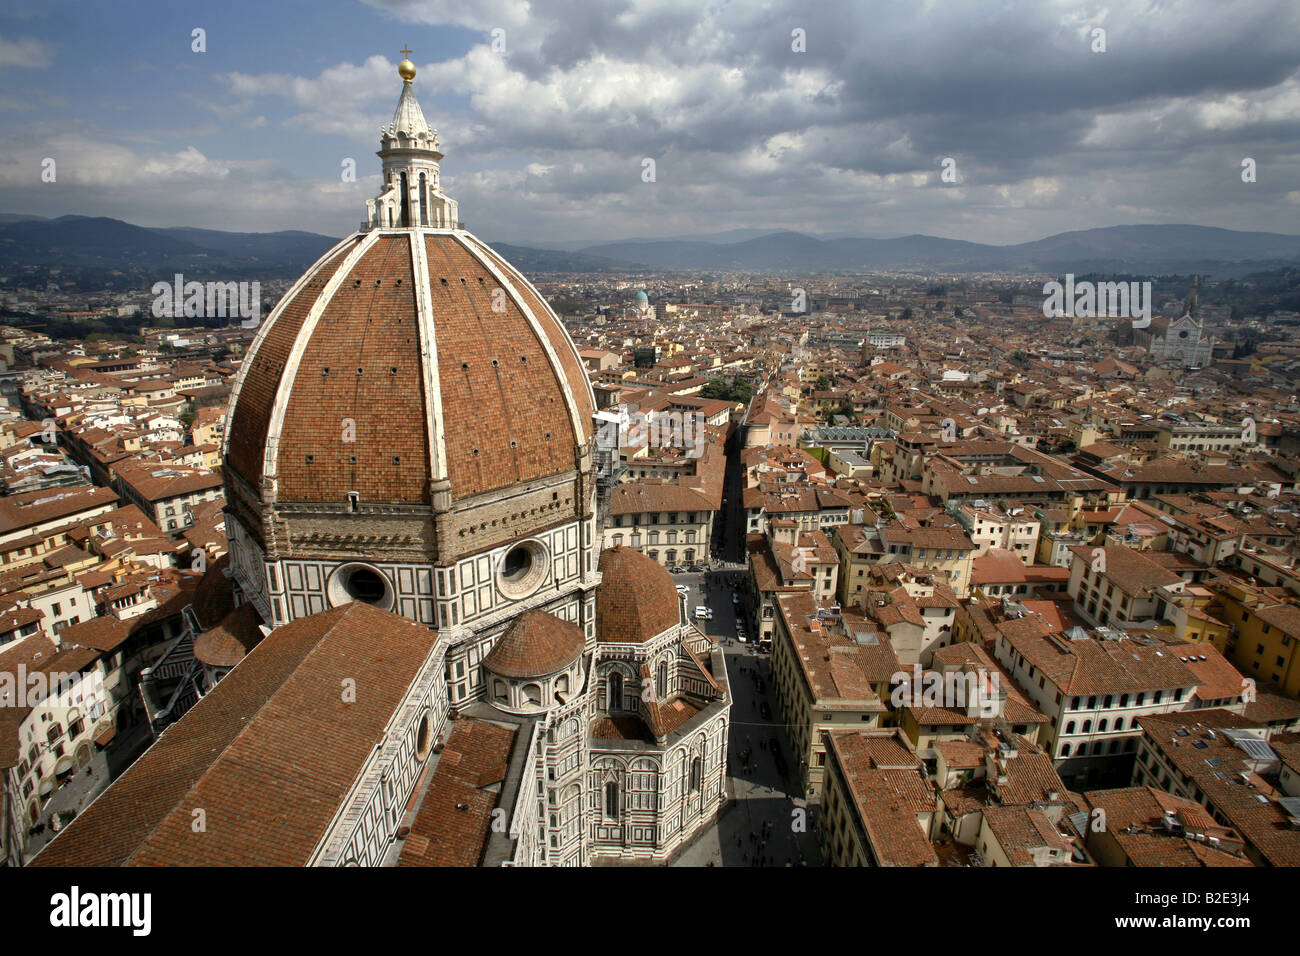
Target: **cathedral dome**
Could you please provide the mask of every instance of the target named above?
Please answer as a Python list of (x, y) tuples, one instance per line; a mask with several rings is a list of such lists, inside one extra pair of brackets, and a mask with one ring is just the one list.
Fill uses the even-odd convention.
[(594, 395), (574, 343), (537, 288), (459, 221), (458, 204), (442, 191), (438, 132), (427, 121), (414, 92), (413, 68), (404, 68), (396, 111), (380, 132), (381, 182), (358, 230), (323, 255), (277, 302), (248, 348), (232, 391), (223, 449), (231, 582), (272, 627), (355, 599), (437, 627), (497, 624), (519, 600), (540, 603), (579, 586), (594, 570)]
[(644, 643), (680, 623), (679, 597), (671, 576), (659, 563), (635, 550), (615, 546), (600, 553), (599, 567), (602, 577), (596, 600), (596, 624), (598, 641), (611, 643)]
[(576, 351), (556, 315), (526, 279), (481, 241), (461, 229), (373, 228), (349, 237), (324, 256), (279, 303), (264, 324), (245, 359), (233, 394), (227, 434), (229, 466), (256, 489), (272, 478), (276, 497), (286, 500), (344, 502), (353, 491), (365, 502), (429, 504), (431, 483), (445, 477), (456, 500), (572, 470), (591, 434), (594, 399)]
[(577, 470), (591, 437), (594, 397), (576, 349), (557, 316), (527, 279), (457, 221), (457, 205), (441, 192), (437, 132), (424, 120), (407, 72), (393, 122), (381, 130), (385, 190), (368, 204), (367, 223), (324, 255), (277, 304), (260, 329), (243, 362), (233, 393), (226, 432), (227, 465), (263, 498), (305, 503), (432, 504), (435, 493), (445, 493), (441, 505)]
[(569, 668), (577, 661), (583, 652), (585, 642), (581, 629), (544, 611), (530, 610), (519, 616), (497, 641), (483, 661), (483, 667), (495, 674), (512, 679), (541, 678)]

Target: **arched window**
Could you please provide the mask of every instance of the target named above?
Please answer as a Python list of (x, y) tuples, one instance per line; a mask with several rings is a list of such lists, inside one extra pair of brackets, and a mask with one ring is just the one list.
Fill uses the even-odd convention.
[(537, 705), (541, 703), (541, 689), (539, 685), (535, 683), (530, 683), (524, 686), (525, 697), (529, 703)]
[(615, 781), (610, 781), (605, 784), (604, 791), (604, 813), (607, 818), (612, 819), (618, 819), (618, 787)]
[(661, 661), (658, 666), (656, 689), (660, 698), (665, 699), (668, 695), (668, 666), (666, 661)]
[(1075, 733), (1075, 721), (1072, 720), (1067, 722), (1065, 729), (1065, 734), (1069, 735)]
[(1066, 743), (1061, 746), (1060, 757), (1069, 757), (1071, 750), (1071, 744)]
[(567, 674), (561, 674), (556, 678), (555, 685), (555, 690), (559, 693), (568, 693), (569, 689), (569, 678)]
[(608, 687), (608, 696), (607, 709), (611, 711), (622, 710), (623, 704), (623, 677), (621, 673), (615, 670), (610, 672), (607, 679)]
[(1106, 732), (1108, 724), (1108, 719), (1100, 719), (1098, 726), (1098, 732)]
[(1087, 720), (1083, 722), (1082, 730), (1085, 734), (1091, 732), (1091, 728), (1092, 724), (1091, 720)]
[(699, 791), (702, 787), (702, 761), (701, 757), (697, 756), (691, 760), (690, 775), (690, 789), (694, 792)]
[(507, 700), (507, 691), (506, 684), (500, 680), (495, 680), (493, 684), (493, 690), (494, 698), (498, 700)]
[(426, 181), (426, 174), (422, 171), (419, 175), (419, 204), (420, 226), (428, 226), (427, 190)]
[(400, 223), (402, 227), (411, 226), (410, 215), (410, 207), (407, 175), (403, 171), (400, 175), (400, 206), (401, 216)]

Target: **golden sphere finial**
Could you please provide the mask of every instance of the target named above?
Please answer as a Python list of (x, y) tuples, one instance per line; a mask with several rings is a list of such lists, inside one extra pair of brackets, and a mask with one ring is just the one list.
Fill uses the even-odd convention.
[(404, 83), (410, 84), (416, 75), (416, 68), (409, 58), (409, 54), (412, 52), (408, 47), (404, 47), (400, 52), (405, 57), (398, 65), (398, 73), (403, 79)]

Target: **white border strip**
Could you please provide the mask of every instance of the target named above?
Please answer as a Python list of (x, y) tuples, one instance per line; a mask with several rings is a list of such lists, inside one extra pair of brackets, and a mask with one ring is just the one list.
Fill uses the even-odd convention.
[(417, 316), (421, 367), (425, 392), (425, 412), (430, 458), (430, 476), (434, 481), (448, 478), (443, 411), (441, 397), (440, 374), (427, 252), (427, 234), (416, 229), (411, 245), (413, 270), (417, 296)]
[[(563, 389), (574, 430), (575, 444), (580, 444), (588, 432), (583, 423), (567, 376), (549, 337), (541, 327), (539, 321), (501, 269), (494, 264), (492, 257), (473, 249), (465, 239), (465, 235), (478, 244), (477, 238), (466, 233), (455, 238), (482, 265), (488, 269), (493, 276), (510, 295), (520, 312), (528, 321), (535, 335), (547, 355), (557, 379)], [(540, 296), (537, 301), (545, 302)]]
[[(549, 306), (546, 299), (524, 274), (508, 262), (505, 257), (496, 252), (486, 243), (467, 231), (461, 232), (486, 249), (489, 255), (508, 265), (519, 277), (540, 303)], [(570, 348), (574, 359), (579, 369), (585, 373), (585, 365), (572, 339), (559, 316), (555, 314), (556, 324)], [(584, 374), (587, 396), (594, 413), (597, 406), (589, 375)]]
[(268, 316), (244, 355), (232, 389), (232, 393), (228, 404), (222, 442), (222, 455), (223, 463), (228, 453), (230, 430), (237, 402), (245, 377), (252, 365), (259, 347), (275, 322), (293, 301), (305, 286), (317, 273), (344, 245), (353, 241), (360, 234), (352, 234), (339, 242), (327, 252), (301, 276), (284, 296), (280, 299), (272, 313)]
[(303, 356), (323, 312), (344, 280), (349, 277), (358, 260), (380, 239), (379, 233), (373, 232), (366, 235), (347, 256), (333, 274), (312, 306), (295, 340), (279, 382), (268, 426), (262, 477), (276, 479), (278, 472), (278, 446), (294, 381)]

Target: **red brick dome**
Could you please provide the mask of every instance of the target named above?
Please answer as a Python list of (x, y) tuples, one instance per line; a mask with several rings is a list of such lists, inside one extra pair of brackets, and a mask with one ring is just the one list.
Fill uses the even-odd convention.
[(316, 263), (281, 300), (261, 328), (245, 358), (233, 392), (226, 434), (227, 466), (258, 490), (292, 502), (346, 502), (351, 491), (369, 503), (429, 504), (431, 482), (447, 488), (457, 500), (573, 470), (591, 435), (594, 398), (580, 358), (556, 315), (528, 281), (485, 244), (460, 228), (373, 228), (347, 238)]
[(602, 575), (596, 598), (596, 624), (598, 641), (614, 643), (644, 643), (680, 623), (679, 599), (673, 579), (662, 566), (634, 549), (615, 547), (602, 551), (598, 567)]
[(530, 610), (517, 617), (497, 641), (483, 661), (483, 666), (488, 670), (503, 677), (521, 679), (543, 677), (561, 671), (575, 663), (582, 654), (585, 642), (582, 632), (578, 627), (542, 610)]

